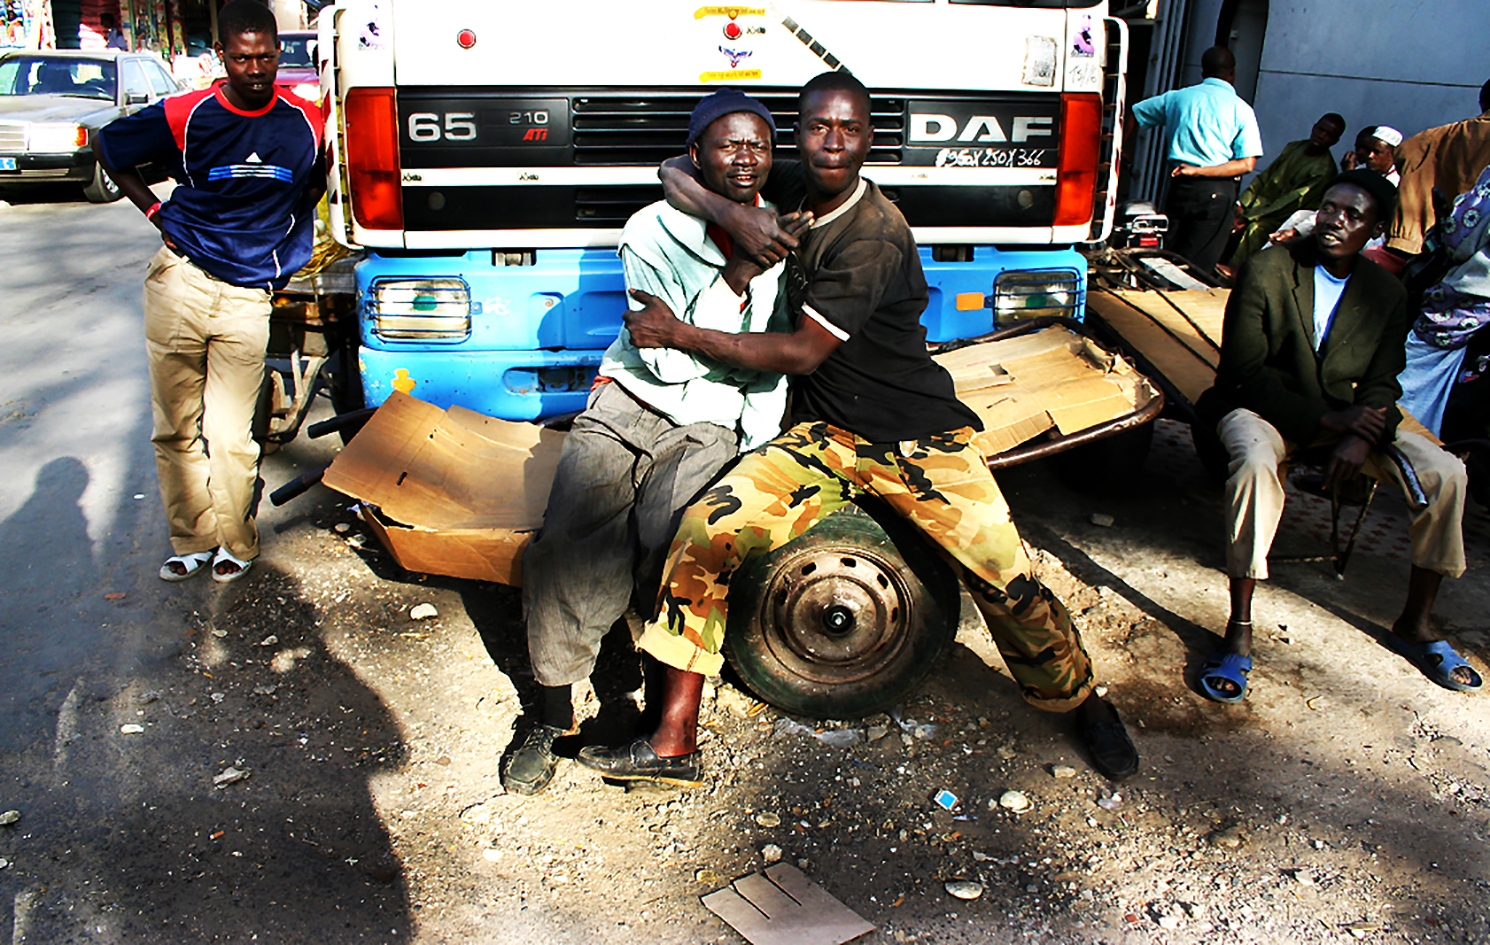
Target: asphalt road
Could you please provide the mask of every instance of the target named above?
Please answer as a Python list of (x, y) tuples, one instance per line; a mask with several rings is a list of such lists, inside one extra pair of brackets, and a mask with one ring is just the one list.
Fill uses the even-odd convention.
[[(345, 712), (389, 743), (378, 756), (396, 755), (398, 739), (378, 698), (310, 634), (302, 647), (273, 652), (279, 662), (233, 684), (245, 693), (274, 691), (286, 664), (314, 662), (296, 691), (321, 695), (320, 703), (295, 707), (296, 719), (255, 712), (225, 696), (213, 649), (236, 610), (283, 628), (301, 616), (278, 583), (294, 543), (269, 537), (304, 524), (305, 511), (336, 506), (328, 495), (282, 512), (265, 507), (260, 524), (274, 550), (265, 553), (249, 583), (219, 588), (202, 576), (181, 587), (160, 582), (155, 573), (170, 550), (155, 481), (140, 298), (145, 265), (160, 243), (155, 232), (127, 201), (94, 207), (65, 189), (28, 195), (0, 209), (0, 253), (6, 261), (0, 305), (1, 358), (6, 378), (0, 409), (0, 810), (18, 810), (21, 820), (0, 830), (0, 932), (19, 942), (144, 942), (270, 940), (402, 941), (411, 933), (404, 884), (360, 772), (349, 773), (314, 746)], [(318, 757), (313, 778), (282, 767), (277, 782), (255, 772), (276, 797), (250, 805), (235, 801), (211, 779), (244, 760), (233, 733), (250, 729)], [(264, 477), (276, 485), (322, 457), (314, 444), (265, 461)]]

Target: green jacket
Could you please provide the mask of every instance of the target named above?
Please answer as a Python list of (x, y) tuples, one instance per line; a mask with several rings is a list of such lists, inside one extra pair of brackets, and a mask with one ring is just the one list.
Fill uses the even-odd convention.
[(1303, 447), (1329, 440), (1318, 427), (1323, 414), (1356, 404), (1389, 409), (1383, 442), (1390, 442), (1401, 414), (1394, 406), (1401, 392), (1397, 379), (1405, 364), (1405, 341), (1411, 323), (1406, 310), (1406, 292), (1398, 280), (1378, 265), (1358, 255), (1320, 354), (1313, 352), (1313, 320), (1315, 244), (1312, 239), (1295, 246), (1270, 248), (1246, 261), (1225, 309), (1221, 358), (1215, 383), (1196, 403), (1202, 421), (1212, 426), (1233, 409), (1249, 408), (1277, 428), (1286, 440)]

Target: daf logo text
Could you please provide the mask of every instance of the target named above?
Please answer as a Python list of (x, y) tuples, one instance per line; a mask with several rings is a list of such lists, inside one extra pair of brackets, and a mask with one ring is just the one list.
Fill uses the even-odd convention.
[(1053, 118), (1049, 116), (1016, 116), (1009, 120), (1008, 132), (997, 116), (972, 115), (959, 130), (958, 121), (950, 115), (931, 113), (912, 113), (910, 120), (909, 144), (946, 142), (953, 140), (963, 143), (1021, 143), (1037, 137), (1054, 137)]

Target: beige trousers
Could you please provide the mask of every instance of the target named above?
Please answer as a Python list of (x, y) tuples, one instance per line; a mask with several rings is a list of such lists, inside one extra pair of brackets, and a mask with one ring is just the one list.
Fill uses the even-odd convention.
[[(1237, 409), (1224, 416), (1216, 430), (1230, 457), (1229, 474), (1225, 489), (1228, 522), (1227, 566), (1230, 577), (1266, 579), (1269, 575), (1267, 559), (1284, 507), (1284, 492), (1279, 466), (1296, 447), (1285, 441), (1274, 426), (1249, 409)], [(1392, 443), (1409, 461), (1428, 501), (1425, 507), (1414, 510), (1409, 530), (1413, 565), (1453, 578), (1460, 576), (1466, 568), (1462, 527), (1467, 478), (1464, 463), (1423, 436), (1399, 428)], [(1407, 489), (1396, 463), (1381, 453), (1373, 450), (1361, 470), (1369, 475)]]
[(258, 533), (251, 509), (260, 453), (251, 428), (263, 378), (269, 328), (270, 296), (266, 290), (233, 286), (217, 279), (162, 246), (151, 261), (145, 283), (144, 310), (158, 477), (174, 554), (183, 555), (224, 547), (238, 559), (249, 560), (258, 555)]

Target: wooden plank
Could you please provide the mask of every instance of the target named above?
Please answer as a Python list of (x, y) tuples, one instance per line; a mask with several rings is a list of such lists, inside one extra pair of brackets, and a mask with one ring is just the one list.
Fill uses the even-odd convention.
[(840, 945), (874, 930), (873, 926), (818, 886), (793, 866), (780, 862), (764, 874), (756, 873), (738, 879), (731, 886), (701, 897), (701, 902), (754, 945)]
[(1191, 404), (1212, 385), (1218, 361), (1225, 290), (1215, 290), (1215, 296), (1208, 292), (1177, 292), (1163, 293), (1183, 308), (1195, 325), (1174, 310), (1161, 294), (1156, 292), (1089, 292), (1088, 304), (1118, 335), (1172, 384)]

